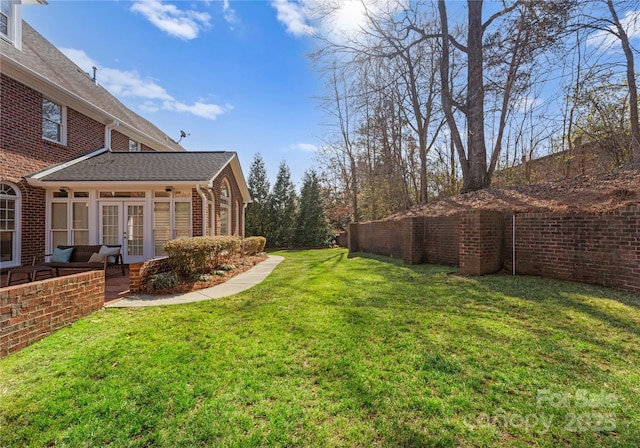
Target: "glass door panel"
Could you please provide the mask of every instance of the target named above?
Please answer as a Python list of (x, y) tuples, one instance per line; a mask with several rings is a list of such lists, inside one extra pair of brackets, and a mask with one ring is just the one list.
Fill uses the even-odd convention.
[(103, 202), (100, 206), (100, 238), (101, 244), (108, 245), (122, 245), (121, 251), (124, 263), (134, 263), (143, 261), (147, 258), (145, 253), (144, 210), (144, 204), (127, 202)]
[(144, 205), (127, 205), (127, 253), (128, 257), (142, 257), (144, 254)]
[(121, 206), (120, 204), (108, 204), (110, 205), (103, 204), (101, 208), (101, 236), (102, 234), (101, 242), (105, 245), (117, 245), (122, 244), (121, 237), (121, 216), (120, 212)]

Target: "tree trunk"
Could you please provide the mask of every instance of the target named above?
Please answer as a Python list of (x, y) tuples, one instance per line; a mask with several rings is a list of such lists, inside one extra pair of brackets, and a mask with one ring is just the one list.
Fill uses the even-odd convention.
[(469, 173), (464, 179), (462, 192), (476, 191), (488, 187), (490, 182), (487, 170), (486, 151), (484, 128), (484, 90), (483, 67), (483, 44), (482, 39), (483, 35), (482, 12), (483, 2), (478, 0), (468, 0), (468, 26), (467, 57), (468, 64), (467, 75), (467, 122), (468, 126), (467, 149), (470, 168)]
[(629, 92), (630, 108), (631, 134), (632, 139), (631, 144), (631, 148), (633, 160), (636, 165), (640, 167), (640, 127), (638, 107), (638, 98), (637, 87), (634, 68), (634, 57), (629, 40), (628, 36), (620, 22), (617, 12), (613, 4), (613, 0), (607, 0), (608, 7), (617, 30), (617, 34), (620, 40), (626, 60), (626, 72)]
[(463, 179), (467, 179), (471, 176), (469, 160), (467, 157), (459, 130), (453, 114), (453, 101), (452, 94), (449, 83), (450, 67), (449, 39), (448, 22), (445, 0), (438, 0), (438, 6), (441, 24), (442, 38), (442, 54), (440, 64), (441, 92), (442, 109), (448, 126), (451, 133), (451, 139), (457, 151), (462, 172)]

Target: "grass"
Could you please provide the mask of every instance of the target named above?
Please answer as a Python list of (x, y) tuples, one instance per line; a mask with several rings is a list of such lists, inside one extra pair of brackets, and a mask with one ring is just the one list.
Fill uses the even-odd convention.
[(640, 368), (640, 300), (634, 294), (585, 285), (537, 278), (500, 275), (477, 278), (459, 277), (452, 268), (433, 266), (405, 266), (393, 260), (334, 249), (282, 253), (286, 258), (262, 284), (244, 293), (225, 299), (171, 307), (102, 310), (0, 362), (0, 447), (85, 446), (144, 447), (245, 446), (640, 446)]

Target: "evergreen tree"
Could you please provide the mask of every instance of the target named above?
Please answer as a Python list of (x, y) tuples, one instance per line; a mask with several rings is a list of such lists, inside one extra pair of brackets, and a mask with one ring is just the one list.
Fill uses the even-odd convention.
[(297, 213), (297, 198), (294, 186), (290, 178), (291, 177), (290, 170), (284, 161), (280, 165), (278, 174), (273, 189), (269, 198), (269, 214), (268, 231), (265, 236), (269, 247), (285, 248), (292, 247), (294, 243), (295, 231), (295, 225)]
[(248, 181), (248, 188), (253, 201), (247, 205), (245, 218), (246, 222), (245, 231), (247, 236), (263, 236), (267, 237), (267, 227), (269, 220), (269, 209), (268, 209), (270, 185), (263, 160), (260, 154), (256, 153), (253, 161), (251, 165)]
[(300, 194), (300, 201), (299, 210), (296, 223), (295, 242), (298, 247), (311, 247), (326, 246), (331, 239), (332, 235), (328, 220), (326, 216), (325, 205), (322, 196), (320, 181), (315, 171), (311, 170), (304, 173), (303, 182)]

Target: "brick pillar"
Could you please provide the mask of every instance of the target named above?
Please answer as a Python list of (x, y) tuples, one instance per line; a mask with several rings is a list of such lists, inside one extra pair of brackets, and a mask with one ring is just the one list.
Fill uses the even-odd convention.
[(350, 223), (348, 226), (348, 248), (350, 253), (357, 252), (360, 250), (358, 242), (358, 229), (359, 223)]
[(408, 264), (419, 264), (424, 263), (426, 253), (425, 246), (426, 237), (425, 232), (426, 232), (425, 219), (424, 217), (413, 217), (404, 219), (401, 227), (402, 231), (400, 237), (404, 239), (405, 244), (403, 258), (404, 262)]
[(460, 212), (459, 225), (459, 239), (460, 273), (464, 275), (481, 275), (494, 273), (500, 270), (501, 250), (501, 238), (502, 216), (500, 212), (480, 210)]
[(141, 275), (141, 271), (142, 263), (130, 263), (129, 266), (129, 289), (131, 293), (135, 293), (140, 292), (141, 288), (141, 281), (140, 283)]

